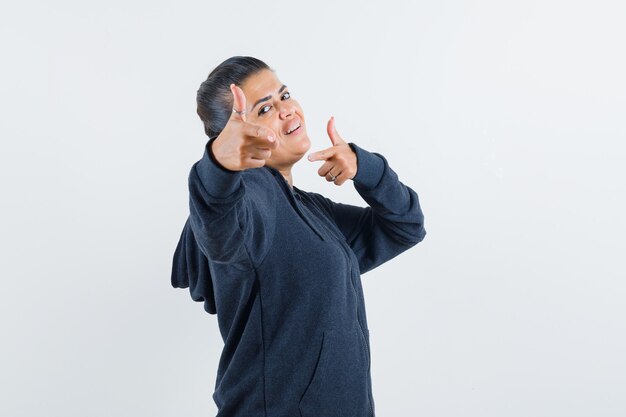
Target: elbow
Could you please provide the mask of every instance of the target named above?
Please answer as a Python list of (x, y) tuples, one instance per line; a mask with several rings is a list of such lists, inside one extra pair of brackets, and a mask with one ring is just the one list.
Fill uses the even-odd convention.
[(423, 241), (426, 235), (426, 232), (424, 228), (421, 228), (419, 233), (414, 234), (412, 235), (410, 240), (407, 241), (409, 247), (412, 247)]
[(413, 246), (423, 241), (426, 235), (426, 230), (424, 226), (424, 220), (423, 215), (418, 216), (418, 221), (414, 223), (411, 229), (410, 234), (410, 245)]
[(419, 242), (423, 241), (427, 233), (423, 225), (423, 223), (420, 227), (419, 231), (420, 232), (415, 235), (416, 238), (414, 242), (416, 242), (413, 244), (421, 243)]
[(407, 230), (408, 238), (413, 246), (423, 241), (426, 235), (426, 231), (424, 225), (424, 215), (421, 208), (418, 195), (414, 191), (410, 190), (411, 200), (411, 206), (407, 217), (409, 225), (410, 225)]

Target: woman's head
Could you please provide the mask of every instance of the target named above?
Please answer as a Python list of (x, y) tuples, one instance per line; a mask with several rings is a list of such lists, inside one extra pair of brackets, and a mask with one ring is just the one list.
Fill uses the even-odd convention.
[(223, 129), (231, 115), (233, 100), (232, 94), (229, 86), (233, 83), (239, 86), (250, 76), (261, 70), (272, 70), (267, 64), (260, 60), (252, 57), (242, 56), (234, 56), (224, 61), (215, 68), (201, 85), (197, 92), (197, 112), (204, 125), (205, 133), (211, 138), (216, 137)]
[[(231, 116), (234, 102), (230, 84), (234, 83), (242, 89), (246, 97), (246, 122), (261, 125), (273, 130), (279, 141), (279, 147), (273, 151), (270, 159), (265, 164), (280, 169), (289, 167), (299, 160), (309, 149), (311, 144), (306, 131), (303, 111), (297, 101), (291, 97), (289, 89), (277, 78), (273, 70), (261, 60), (251, 57), (235, 56), (224, 61), (215, 68), (201, 85), (197, 94), (197, 111), (204, 125), (205, 133), (211, 138), (218, 136), (226, 125)], [(300, 128), (292, 133), (286, 133), (289, 129), (300, 124)]]

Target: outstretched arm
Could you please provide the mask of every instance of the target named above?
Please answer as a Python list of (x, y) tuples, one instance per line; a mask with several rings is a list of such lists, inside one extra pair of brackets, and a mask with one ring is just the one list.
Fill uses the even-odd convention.
[(241, 171), (230, 171), (221, 166), (214, 158), (210, 150), (210, 146), (215, 139), (211, 139), (206, 145), (202, 159), (195, 163), (191, 168), (188, 181), (189, 189), (189, 204), (190, 212), (189, 221), (199, 247), (206, 256), (217, 263), (228, 263), (249, 264), (249, 257), (244, 244), (244, 232), (242, 228), (246, 214), (250, 204), (246, 198), (246, 192)]
[(236, 264), (248, 269), (253, 266), (257, 256), (262, 255), (269, 245), (266, 230), (267, 215), (263, 215), (258, 207), (259, 201), (252, 201), (250, 190), (246, 190), (242, 171), (261, 168), (278, 144), (275, 133), (271, 129), (247, 122), (244, 109), (248, 109), (245, 95), (240, 87), (231, 84), (231, 91), (233, 95), (234, 109), (243, 109), (233, 113), (219, 136), (210, 140), (205, 147), (203, 158), (192, 167), (189, 177), (190, 205), (190, 225), (198, 244), (207, 257), (215, 262)]

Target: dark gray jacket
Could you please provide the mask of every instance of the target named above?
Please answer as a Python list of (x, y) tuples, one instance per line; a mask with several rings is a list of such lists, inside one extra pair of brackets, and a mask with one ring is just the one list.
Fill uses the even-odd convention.
[(348, 143), (357, 156), (358, 168), (352, 184), (369, 206), (362, 207), (334, 202), (320, 194), (291, 187), (277, 170), (266, 166), (241, 172), (223, 169), (208, 151), (208, 142), (201, 160), (193, 165), (189, 176), (190, 214), (184, 226), (173, 260), (172, 285), (177, 288), (189, 288), (193, 300), (203, 302), (207, 313), (216, 314), (224, 345), (220, 360), (213, 398), (218, 407), (218, 417), (357, 417), (374, 416), (374, 402), (371, 389), (369, 334), (360, 276), (414, 246), (425, 238), (424, 219), (416, 192), (401, 182), (382, 155), (364, 150), (353, 143)]

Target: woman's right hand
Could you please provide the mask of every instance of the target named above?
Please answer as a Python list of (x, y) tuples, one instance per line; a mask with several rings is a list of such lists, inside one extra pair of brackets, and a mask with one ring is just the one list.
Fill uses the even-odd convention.
[[(251, 168), (258, 168), (264, 166), (267, 159), (271, 158), (271, 152), (279, 146), (276, 134), (270, 128), (246, 122), (246, 115), (232, 112), (231, 117), (222, 131), (212, 143), (212, 152), (217, 162), (227, 169), (234, 171), (241, 171)], [(246, 110), (246, 98), (242, 89), (232, 83), (230, 87), (234, 98), (234, 110)]]

